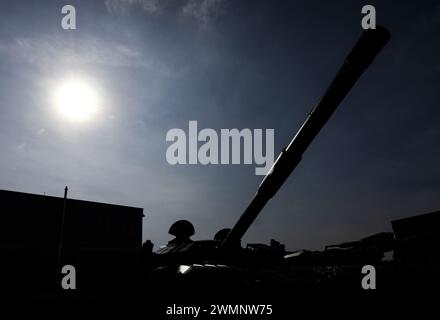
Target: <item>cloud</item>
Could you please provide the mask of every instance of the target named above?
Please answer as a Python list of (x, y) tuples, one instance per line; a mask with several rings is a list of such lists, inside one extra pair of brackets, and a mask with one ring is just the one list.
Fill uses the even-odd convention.
[(0, 44), (0, 54), (5, 54), (20, 61), (43, 68), (50, 68), (54, 66), (65, 65), (76, 65), (91, 64), (108, 66), (113, 67), (126, 67), (145, 68), (156, 72), (163, 75), (169, 75), (171, 72), (166, 65), (157, 60), (152, 57), (147, 57), (141, 52), (123, 43), (103, 40), (92, 36), (85, 36), (80, 39), (73, 41), (57, 35), (47, 35), (32, 38), (18, 37), (7, 43)]
[(210, 22), (216, 19), (220, 14), (224, 12), (224, 6), (225, 0), (189, 0), (181, 10), (181, 14), (184, 16), (196, 19), (202, 26), (206, 26), (210, 24)]
[[(177, 14), (188, 18), (195, 19), (202, 27), (206, 27), (220, 15), (224, 12), (224, 5), (227, 0), (188, 0), (177, 6)], [(141, 10), (145, 13), (151, 15), (156, 15), (161, 14), (167, 5), (167, 1), (153, 0), (106, 0), (105, 4), (107, 9), (110, 14), (128, 15), (133, 9)]]
[(149, 14), (156, 14), (161, 13), (160, 0), (106, 0), (105, 3), (107, 10), (112, 14), (122, 14), (124, 15), (129, 13), (132, 8), (139, 9)]
[(22, 143), (18, 145), (17, 148), (19, 150), (21, 150), (26, 147), (26, 143)]

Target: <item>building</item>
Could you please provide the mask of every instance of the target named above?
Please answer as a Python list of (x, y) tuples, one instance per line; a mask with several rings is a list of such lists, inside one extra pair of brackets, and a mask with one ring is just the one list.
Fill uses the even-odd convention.
[[(103, 292), (110, 294), (118, 292), (125, 286), (133, 287), (140, 272), (139, 256), (142, 243), (142, 229), (143, 209), (139, 208), (71, 199), (49, 196), (2, 190), (0, 190), (1, 221), (0, 226), (0, 251), (3, 260), (0, 267), (1, 295), (22, 295), (27, 292), (30, 297), (51, 295), (61, 282), (61, 267), (67, 264), (75, 266), (77, 274), (78, 290), (74, 290), (76, 295), (94, 295)], [(61, 222), (64, 210), (64, 223)]]
[(391, 221), (395, 237), (398, 242), (398, 244), (394, 252), (394, 259), (401, 260), (408, 263), (419, 264), (434, 264), (438, 265), (440, 262), (440, 254), (438, 248), (440, 248), (440, 211), (437, 211)]

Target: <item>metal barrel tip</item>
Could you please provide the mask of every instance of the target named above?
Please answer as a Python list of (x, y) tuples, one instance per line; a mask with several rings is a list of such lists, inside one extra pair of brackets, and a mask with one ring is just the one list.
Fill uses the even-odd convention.
[(371, 29), (365, 30), (360, 38), (350, 53), (347, 57), (347, 62), (357, 64), (365, 67), (369, 65), (375, 57), (383, 48), (389, 41), (391, 37), (390, 32), (385, 28), (383, 26), (377, 25), (375, 29)]

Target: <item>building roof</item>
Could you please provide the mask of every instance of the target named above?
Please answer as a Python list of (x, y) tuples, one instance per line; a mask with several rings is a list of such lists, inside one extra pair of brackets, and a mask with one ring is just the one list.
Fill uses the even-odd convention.
[[(74, 203), (80, 206), (87, 206), (89, 207), (94, 206), (98, 206), (103, 209), (106, 207), (114, 209), (123, 209), (125, 213), (140, 214), (143, 218), (145, 216), (143, 213), (143, 208), (141, 208), (130, 206), (121, 205), (90, 201), (71, 198), (67, 197), (69, 204)], [(18, 198), (22, 197), (39, 199), (43, 199), (46, 201), (61, 201), (65, 198), (60, 197), (45, 195), (22, 192), (6, 190), (0, 189), (0, 196), (6, 196), (9, 198)]]

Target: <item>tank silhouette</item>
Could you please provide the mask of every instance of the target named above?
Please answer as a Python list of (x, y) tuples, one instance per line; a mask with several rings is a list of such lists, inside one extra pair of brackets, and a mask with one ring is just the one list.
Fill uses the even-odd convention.
[[(266, 288), (278, 289), (282, 287), (303, 289), (321, 287), (351, 288), (360, 289), (361, 267), (368, 264), (376, 266), (380, 270), (384, 288), (398, 289), (401, 278), (414, 266), (406, 264), (404, 260), (397, 260), (391, 265), (383, 261), (384, 254), (396, 249), (401, 256), (408, 252), (407, 257), (413, 257), (418, 246), (406, 238), (402, 241), (389, 232), (384, 232), (356, 241), (327, 246), (323, 252), (302, 250), (294, 252), (286, 252), (284, 246), (273, 239), (270, 245), (256, 244), (248, 244), (246, 248), (241, 247), (241, 239), (268, 202), (277, 192), (302, 159), (304, 153), (359, 78), (390, 39), (390, 33), (382, 26), (365, 31), (346, 58), (336, 76), (318, 103), (312, 110), (292, 140), (280, 153), (271, 169), (263, 179), (253, 199), (233, 227), (219, 230), (212, 240), (189, 241), (189, 237), (195, 233), (193, 228), (185, 227), (185, 241), (178, 241), (177, 233), (173, 232), (176, 238), (151, 256), (152, 263), (151, 278), (160, 283), (166, 283), (174, 288), (190, 288), (203, 293), (207, 292), (207, 288), (224, 288), (229, 292), (234, 288)], [(405, 222), (393, 222), (393, 226), (408, 226)], [(420, 238), (425, 245), (432, 235)], [(427, 274), (422, 269), (418, 269), (417, 275)], [(425, 276), (420, 283), (427, 283), (429, 277)], [(183, 226), (183, 222), (177, 221), (170, 230), (178, 224)]]

